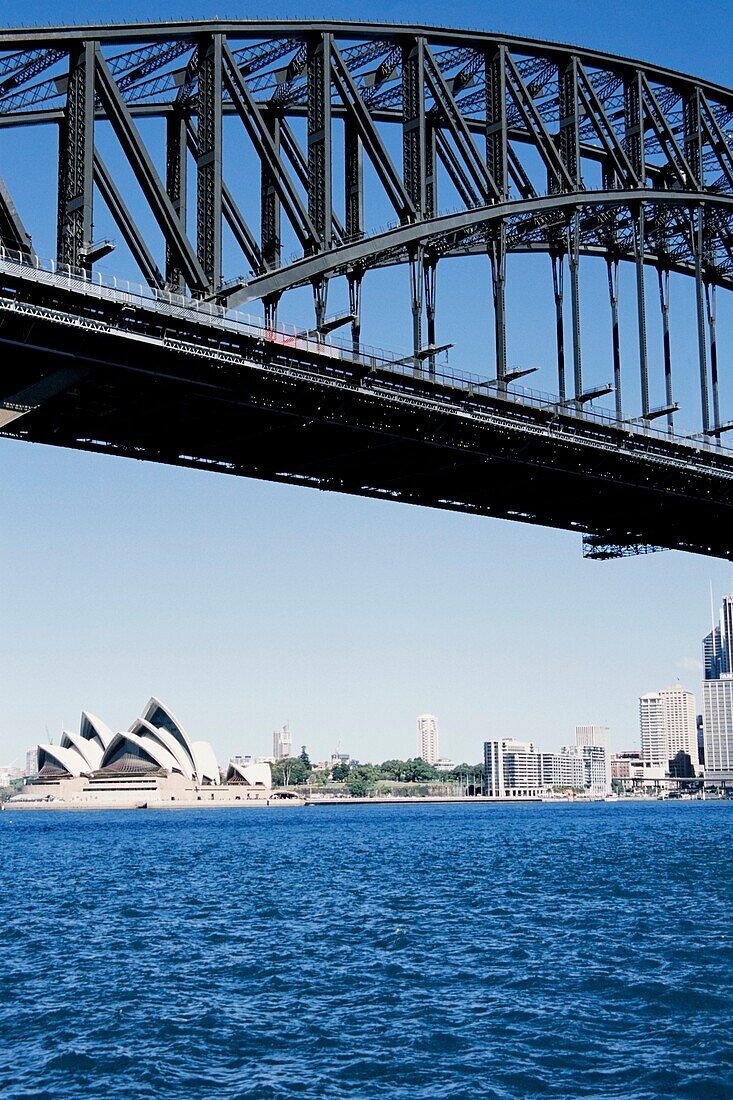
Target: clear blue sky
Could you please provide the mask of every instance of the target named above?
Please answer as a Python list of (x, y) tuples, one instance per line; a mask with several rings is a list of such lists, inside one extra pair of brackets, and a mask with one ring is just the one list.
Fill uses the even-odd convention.
[[(364, 760), (414, 754), (416, 714), (429, 710), (440, 718), (441, 750), (455, 759), (478, 760), (484, 738), (513, 731), (551, 749), (570, 739), (575, 722), (608, 722), (616, 746), (637, 742), (637, 695), (678, 680), (697, 690), (700, 636), (709, 628), (708, 583), (718, 595), (733, 587), (730, 566), (673, 552), (603, 564), (582, 560), (579, 537), (530, 527), (2, 441), (0, 452), (0, 762), (20, 759), (27, 745), (76, 725), (83, 706), (121, 728), (133, 720), (151, 694), (161, 695), (195, 736), (211, 740), (222, 763), (231, 752), (269, 752), (271, 729), (289, 719), (297, 743), (319, 758), (336, 747)], [(464, 3), (455, 13), (436, 3), (283, 3), (278, 4), (278, 17), (378, 19), (460, 24), (566, 41), (636, 56), (727, 83), (733, 39), (727, 3), (645, 3)], [(0, 23), (11, 27), (20, 13), (25, 24), (273, 15), (263, 6), (228, 3), (118, 3), (26, 0), (22, 6), (0, 1)], [(511, 361), (551, 362), (552, 346), (536, 332), (534, 273), (516, 268), (512, 303)], [(0, 175), (26, 174), (28, 207), (46, 200), (49, 226), (54, 198), (14, 149), (0, 139)], [(480, 326), (458, 341), (453, 361), (480, 370), (484, 336)], [(406, 344), (392, 319), (367, 336), (390, 347)], [(440, 337), (455, 339), (447, 314), (458, 301), (444, 279)], [(721, 316), (723, 347), (730, 347), (731, 318)]]

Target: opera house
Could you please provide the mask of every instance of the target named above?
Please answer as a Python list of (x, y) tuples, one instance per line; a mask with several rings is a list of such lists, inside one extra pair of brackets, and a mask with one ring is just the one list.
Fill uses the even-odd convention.
[(151, 698), (143, 714), (124, 732), (115, 733), (102, 721), (86, 711), (82, 712), (79, 733), (64, 731), (59, 745), (41, 744), (37, 750), (37, 774), (28, 780), (22, 792), (10, 800), (9, 808), (143, 808), (303, 804), (303, 800), (289, 790), (273, 790), (270, 765), (266, 763), (243, 765), (230, 763), (224, 783), (212, 747), (207, 741), (191, 741), (182, 725), (158, 699)]

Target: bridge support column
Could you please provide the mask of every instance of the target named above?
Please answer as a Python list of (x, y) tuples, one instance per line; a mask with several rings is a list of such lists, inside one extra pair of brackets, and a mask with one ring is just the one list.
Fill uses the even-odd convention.
[[(669, 321), (670, 305), (669, 282), (669, 269), (659, 266), (658, 273), (660, 304), (662, 319), (664, 368), (665, 384), (665, 403), (671, 409), (674, 402), (673, 397), (673, 390), (671, 356), (671, 343)], [(669, 431), (673, 432), (674, 422), (673, 412), (669, 411), (666, 416)]]
[[(349, 242), (363, 237), (363, 157), (362, 144), (358, 130), (352, 119), (346, 118), (344, 135), (345, 228), (346, 238)], [(361, 329), (361, 295), (362, 271), (351, 271), (347, 274), (349, 295), (349, 308), (352, 316), (351, 329), (353, 354), (355, 359), (359, 356)]]
[[(432, 348), (436, 346), (436, 328), (435, 324), (436, 312), (436, 290), (437, 260), (432, 256), (427, 256), (424, 261), (424, 287), (427, 327), (427, 345)], [(432, 353), (429, 357), (429, 375), (431, 379), (435, 379), (436, 369), (436, 355)]]
[(349, 307), (352, 318), (351, 326), (352, 342), (352, 348), (354, 359), (358, 358), (360, 347), (361, 321), (361, 292), (362, 278), (361, 273), (351, 273), (348, 275)]
[[(273, 270), (279, 267), (281, 262), (281, 207), (275, 179), (263, 159), (261, 163), (260, 205), (261, 209), (261, 240), (262, 260), (267, 270)], [(273, 110), (265, 110), (262, 114), (263, 121), (272, 139), (273, 146), (279, 155), (280, 145), (280, 119)]]
[(265, 328), (267, 332), (273, 332), (277, 327), (277, 312), (280, 296), (278, 293), (267, 297), (263, 300), (264, 312)]
[(647, 418), (650, 410), (649, 393), (646, 316), (644, 256), (645, 258), (645, 213), (643, 204), (640, 204), (634, 225), (634, 243), (636, 272), (638, 332), (639, 350), (640, 381), (642, 405), (642, 417)]
[(215, 35), (199, 45), (200, 61), (198, 81), (198, 133), (199, 145), (197, 163), (197, 253), (211, 292), (216, 291), (221, 284), (222, 240), (222, 35)]
[[(185, 232), (187, 211), (187, 123), (182, 111), (174, 110), (166, 119), (166, 190), (181, 225), (181, 229)], [(171, 247), (170, 242), (166, 239), (166, 261), (165, 274), (166, 286), (174, 292), (185, 293), (185, 282), (176, 253)]]
[[(714, 283), (706, 281), (705, 286), (705, 291), (709, 336), (710, 358), (710, 370), (712, 397), (713, 430), (717, 430), (720, 426), (717, 339), (716, 333), (717, 289)], [(716, 440), (720, 443), (720, 434)]]
[(506, 227), (502, 224), (497, 235), (493, 239), (489, 247), (489, 257), (491, 265), (495, 334), (496, 377), (500, 385), (504, 385), (507, 368), (506, 315)]
[(618, 420), (623, 419), (623, 412), (620, 349), (620, 337), (618, 304), (619, 292), (619, 262), (617, 258), (607, 258), (607, 263), (609, 298), (611, 312), (612, 350), (614, 381), (615, 409)]
[(571, 286), (572, 335), (573, 343), (574, 393), (575, 400), (579, 403), (583, 393), (581, 336), (580, 322), (579, 279), (580, 247), (580, 231), (578, 214), (576, 212), (568, 229), (568, 252)]
[(416, 377), (420, 376), (422, 372), (420, 353), (422, 346), (422, 314), (423, 296), (422, 249), (418, 248), (410, 255), (409, 262), (413, 336), (413, 370)]
[(323, 330), (326, 318), (327, 301), (328, 291), (328, 278), (320, 278), (313, 283), (313, 289), (316, 325), (319, 341), (323, 336)]
[(94, 106), (95, 42), (88, 41), (71, 46), (69, 53), (69, 73), (66, 103), (59, 129), (58, 213), (57, 228), (57, 263), (90, 270), (92, 265), (83, 257), (84, 250), (92, 244), (93, 214)]
[(552, 274), (556, 320), (556, 339), (557, 361), (558, 395), (561, 402), (566, 400), (565, 344), (564, 327), (564, 254), (561, 250), (551, 253)]
[(327, 32), (313, 38), (308, 44), (307, 67), (308, 186), (308, 212), (319, 237), (322, 247), (329, 248), (331, 243), (333, 218), (332, 205), (332, 152), (331, 129), (331, 50), (332, 36)]
[(695, 246), (695, 277), (698, 347), (702, 417), (702, 429), (705, 434), (710, 431), (710, 416), (707, 361), (706, 336), (706, 320), (705, 297), (703, 281), (704, 233), (704, 214), (700, 208), (692, 217), (692, 235)]

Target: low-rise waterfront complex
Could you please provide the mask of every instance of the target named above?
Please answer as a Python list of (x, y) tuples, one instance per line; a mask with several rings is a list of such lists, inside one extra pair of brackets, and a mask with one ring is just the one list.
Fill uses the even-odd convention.
[(606, 750), (603, 746), (586, 744), (563, 747), (559, 753), (539, 752), (533, 743), (510, 738), (505, 738), (484, 742), (484, 760), (486, 795), (497, 798), (537, 799), (552, 791), (567, 790), (581, 791), (592, 797), (602, 798), (611, 792), (606, 757)]

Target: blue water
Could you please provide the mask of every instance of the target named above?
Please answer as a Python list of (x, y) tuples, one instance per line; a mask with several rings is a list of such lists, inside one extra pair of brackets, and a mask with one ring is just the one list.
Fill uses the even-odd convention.
[(646, 804), (346, 807), (274, 810), (0, 814), (0, 1096), (63, 1100), (153, 1097), (488, 1097), (733, 1098), (733, 803)]

